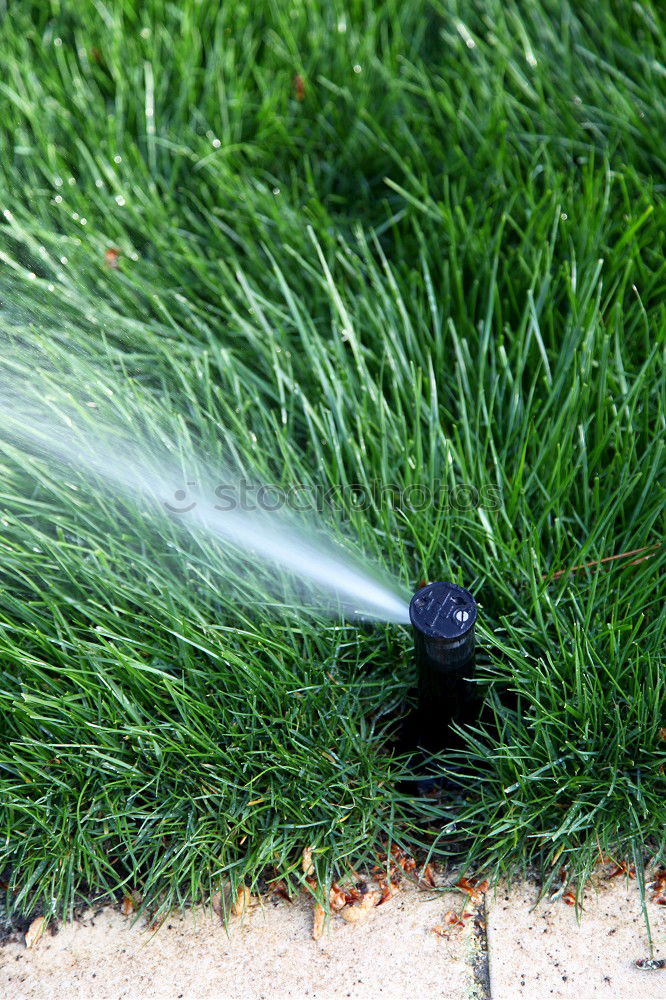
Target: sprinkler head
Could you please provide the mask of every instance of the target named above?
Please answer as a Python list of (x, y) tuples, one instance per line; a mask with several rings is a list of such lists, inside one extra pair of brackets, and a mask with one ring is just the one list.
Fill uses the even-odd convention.
[(436, 751), (451, 745), (450, 724), (471, 722), (478, 716), (480, 705), (477, 687), (470, 678), (474, 675), (475, 657), (475, 625), (477, 617), (477, 606), (473, 597), (468, 591), (453, 583), (441, 582), (430, 584), (417, 592), (412, 599), (409, 607), (410, 619), (414, 629), (419, 703), (416, 715), (417, 742), (426, 749)]

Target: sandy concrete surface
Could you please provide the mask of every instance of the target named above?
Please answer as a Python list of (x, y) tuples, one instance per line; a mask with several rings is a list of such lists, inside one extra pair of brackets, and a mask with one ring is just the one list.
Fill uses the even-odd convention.
[(228, 935), (218, 918), (206, 911), (170, 916), (155, 934), (110, 908), (76, 923), (61, 926), (54, 936), (47, 934), (29, 951), (22, 939), (0, 948), (0, 997), (15, 1000), (110, 1000), (154, 998), (173, 1000), (304, 998), (311, 1000), (342, 1000), (346, 998), (393, 1000), (436, 997), (440, 1000), (484, 1000), (483, 991), (475, 987), (474, 967), (477, 961), (473, 923), (447, 940), (432, 932), (449, 909), (460, 910), (464, 901), (459, 893), (435, 894), (408, 888), (374, 910), (363, 924), (350, 924), (335, 916), (319, 941), (312, 940), (312, 906), (309, 900), (269, 902), (251, 909), (243, 918), (232, 918)]
[[(585, 891), (580, 923), (573, 908), (560, 899), (535, 905), (539, 890), (533, 884), (488, 893), (486, 898), (488, 942), (492, 1000), (545, 1000), (601, 998), (616, 1000), (664, 1000), (666, 996), (666, 970), (642, 971), (635, 967), (634, 960), (649, 957), (648, 938), (638, 889), (635, 883), (618, 877), (610, 882), (600, 882)], [(656, 906), (648, 891), (647, 911), (649, 915), (655, 958), (666, 958), (666, 907)]]
[[(561, 898), (534, 906), (539, 892), (534, 884), (490, 890), (476, 907), (458, 892), (435, 893), (407, 886), (392, 899), (371, 911), (366, 922), (351, 925), (336, 915), (320, 940), (312, 940), (313, 908), (305, 897), (291, 904), (275, 898), (255, 905), (241, 918), (232, 917), (228, 934), (215, 914), (203, 910), (171, 915), (157, 932), (109, 907), (61, 928), (53, 935), (47, 933), (28, 950), (23, 934), (0, 948), (0, 999), (5, 1000), (115, 1000), (154, 998), (158, 1000), (277, 1000), (291, 998), (314, 1000), (489, 1000), (544, 1000), (602, 998), (617, 1000), (666, 1000), (666, 970), (640, 971), (633, 962), (650, 954), (637, 886), (619, 877), (586, 890), (581, 924), (574, 909)], [(647, 895), (656, 958), (666, 957), (666, 910)], [(432, 932), (434, 926), (449, 934), (446, 912), (473, 912), (463, 928), (444, 937)], [(489, 952), (490, 986), (485, 948), (485, 925)]]

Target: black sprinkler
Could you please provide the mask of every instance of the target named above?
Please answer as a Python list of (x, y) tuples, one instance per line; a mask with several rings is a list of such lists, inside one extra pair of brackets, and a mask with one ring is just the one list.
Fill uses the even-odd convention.
[(415, 654), (418, 677), (418, 707), (413, 720), (415, 742), (426, 750), (433, 752), (451, 747), (453, 741), (450, 729), (451, 722), (463, 724), (475, 721), (479, 714), (480, 704), (477, 685), (472, 681), (475, 665), (475, 625), (477, 617), (477, 605), (471, 593), (456, 584), (445, 582), (428, 584), (416, 593), (410, 603), (409, 612), (415, 638)]

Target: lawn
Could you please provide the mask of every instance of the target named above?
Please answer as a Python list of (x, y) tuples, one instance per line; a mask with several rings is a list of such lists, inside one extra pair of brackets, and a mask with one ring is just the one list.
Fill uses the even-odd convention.
[[(223, 881), (302, 880), (300, 852), (311, 846), (320, 886), (398, 844), (407, 851), (493, 876), (532, 867), (582, 878), (606, 855), (636, 863), (664, 855), (666, 728), (664, 573), (666, 32), (657, 4), (550, 0), (375, 0), (324, 3), (27, 0), (0, 6), (0, 870), (8, 906), (63, 914), (83, 899), (139, 892), (150, 908), (204, 899)], [(316, 518), (348, 554), (378, 568), (408, 595), (423, 580), (454, 579), (478, 597), (478, 679), (487, 702), (482, 720), (432, 765), (463, 782), (434, 798), (415, 796), (395, 734), (414, 697), (413, 642), (406, 625), (357, 622), (291, 573), (239, 552), (126, 486), (155, 477), (166, 457), (169, 489), (220, 475), (283, 487), (338, 488), (345, 502), (324, 505)]]

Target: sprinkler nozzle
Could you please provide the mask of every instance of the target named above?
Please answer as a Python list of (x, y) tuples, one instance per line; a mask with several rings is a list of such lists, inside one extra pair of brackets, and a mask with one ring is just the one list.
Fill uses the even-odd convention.
[(472, 721), (477, 717), (480, 705), (477, 687), (472, 680), (475, 664), (475, 624), (477, 616), (477, 605), (471, 593), (456, 584), (444, 582), (430, 584), (418, 591), (411, 600), (409, 609), (410, 619), (414, 629), (419, 703), (417, 712), (418, 744), (431, 751), (443, 749), (450, 744), (450, 722), (463, 723)]

